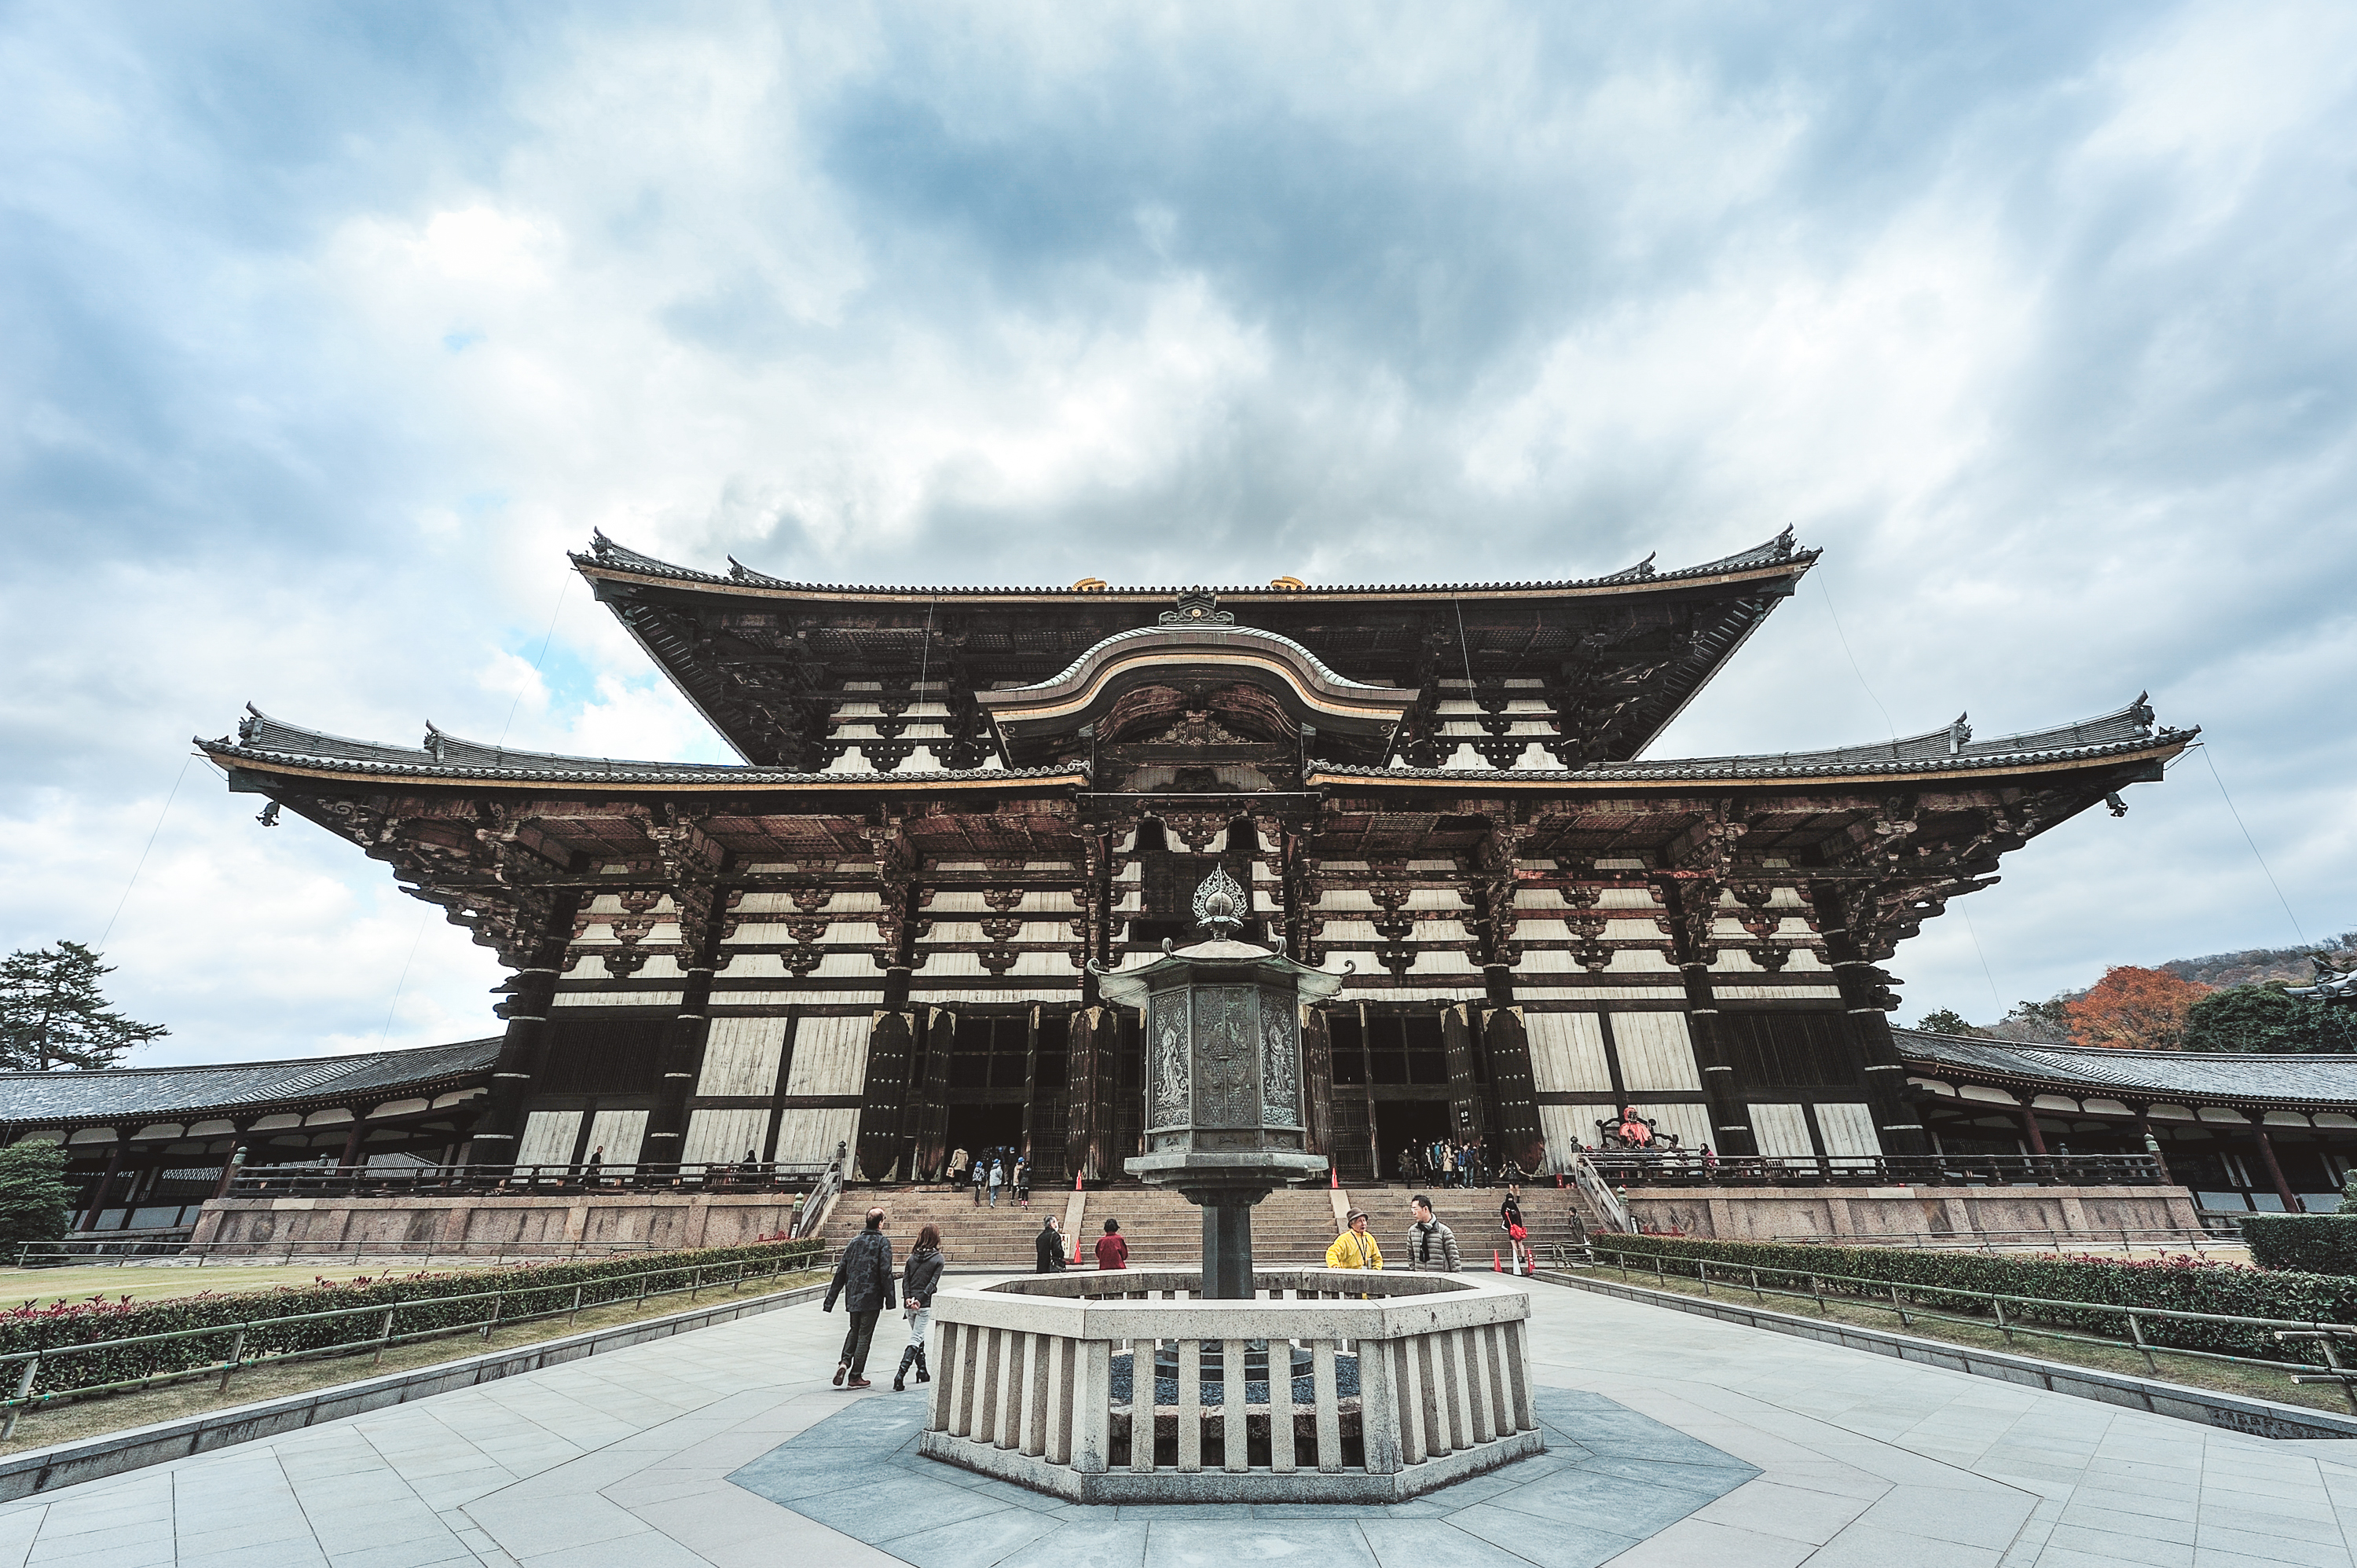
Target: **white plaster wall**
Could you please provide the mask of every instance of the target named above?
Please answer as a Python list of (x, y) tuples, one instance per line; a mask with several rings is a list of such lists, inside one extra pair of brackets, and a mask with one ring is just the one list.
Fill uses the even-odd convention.
[(856, 1095), (863, 1090), (866, 1051), (873, 1021), (866, 1015), (802, 1018), (798, 1030), (785, 1092), (790, 1095)]
[(516, 1161), (519, 1165), (553, 1165), (569, 1163), (585, 1112), (577, 1111), (540, 1111), (528, 1113), (525, 1127), (518, 1146)]
[(1523, 1021), (1530, 1047), (1534, 1087), (1543, 1093), (1590, 1091), (1609, 1095), (1611, 1083), (1598, 1016), (1589, 1013), (1525, 1013)]
[(1753, 1103), (1749, 1108), (1750, 1120), (1759, 1151), (1762, 1155), (1811, 1158), (1816, 1153), (1809, 1136), (1803, 1107), (1798, 1104)]
[(1695, 1090), (1702, 1088), (1684, 1014), (1662, 1012), (1616, 1012), (1611, 1015), (1613, 1034), (1625, 1085), (1630, 1091)]
[(783, 1018), (725, 1017), (712, 1021), (695, 1093), (700, 1096), (769, 1096), (775, 1091), (778, 1064), (791, 1020)]
[(770, 1112), (756, 1108), (737, 1109), (701, 1109), (692, 1112), (681, 1157), (683, 1164), (728, 1163), (740, 1160), (749, 1148), (759, 1154), (766, 1138)]

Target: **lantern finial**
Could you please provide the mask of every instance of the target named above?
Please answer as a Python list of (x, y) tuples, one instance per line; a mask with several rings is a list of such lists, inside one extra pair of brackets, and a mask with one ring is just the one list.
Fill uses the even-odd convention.
[(1232, 937), (1243, 924), (1244, 891), (1222, 867), (1215, 867), (1196, 890), (1192, 903), (1192, 912), (1197, 924), (1211, 933), (1215, 940)]

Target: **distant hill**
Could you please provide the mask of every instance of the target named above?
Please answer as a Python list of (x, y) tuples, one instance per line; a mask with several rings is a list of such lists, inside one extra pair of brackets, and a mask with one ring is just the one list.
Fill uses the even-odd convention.
[(2351, 930), (2305, 947), (2252, 950), (2165, 961), (2155, 967), (2183, 979), (2215, 987), (2278, 980), (2304, 983), (2314, 973), (2310, 955), (2321, 953), (2343, 967), (2357, 960), (2357, 930)]

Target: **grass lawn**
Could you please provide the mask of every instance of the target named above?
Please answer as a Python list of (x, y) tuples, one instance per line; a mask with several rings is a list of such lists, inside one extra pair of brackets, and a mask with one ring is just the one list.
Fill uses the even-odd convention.
[[(726, 1285), (708, 1287), (692, 1303), (685, 1292), (582, 1310), (575, 1324), (563, 1316), (502, 1325), (486, 1341), (471, 1331), (389, 1348), (376, 1367), (368, 1350), (246, 1369), (236, 1374), (226, 1394), (219, 1390), (217, 1374), (147, 1390), (92, 1397), (30, 1410), (20, 1419), (14, 1438), (0, 1445), (1, 1455), (356, 1381), (383, 1374), (428, 1367), (491, 1351), (514, 1349), (549, 1339), (680, 1312), (729, 1298)], [(743, 1295), (765, 1294), (825, 1281), (826, 1272), (815, 1271), (748, 1284)], [(222, 1273), (300, 1276), (286, 1283), (307, 1283), (316, 1273), (338, 1278), (371, 1270), (222, 1270)], [(186, 1273), (193, 1281), (198, 1271), (95, 1269), (73, 1272), (109, 1275), (147, 1273)], [(247, 1289), (265, 1288), (282, 1281), (272, 1277), (248, 1284)], [(202, 1270), (208, 1289), (214, 1269)]]
[[(1600, 1262), (1582, 1273), (1595, 1278), (1671, 1294), (1735, 1300), (1791, 1316), (1817, 1317), (1915, 1337), (2147, 1379), (2157, 1378), (2195, 1388), (2258, 1398), (2348, 1415), (2353, 1412), (2348, 1399), (2336, 1385), (2294, 1384), (2287, 1374), (2261, 1368), (2179, 1355), (2156, 1348), (2157, 1374), (2135, 1349), (2059, 1340), (2018, 1328), (2011, 1344), (1995, 1326), (1927, 1319), (1910, 1306), (1910, 1322), (1903, 1326), (1892, 1310), (1828, 1298), (1822, 1312), (1804, 1292), (1794, 1297), (1768, 1288), (1757, 1302), (1749, 1286), (1714, 1278), (1707, 1292), (1698, 1280), (1670, 1274), (1658, 1283), (1649, 1270), (1634, 1270), (1624, 1277), (1618, 1266)], [(1962, 1317), (1967, 1314), (1953, 1305), (1942, 1309)]]

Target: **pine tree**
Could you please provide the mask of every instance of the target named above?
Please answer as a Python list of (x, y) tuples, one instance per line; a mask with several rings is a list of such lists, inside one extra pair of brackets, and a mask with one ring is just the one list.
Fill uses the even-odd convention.
[(53, 949), (20, 950), (0, 961), (0, 1069), (47, 1071), (56, 1068), (101, 1069), (112, 1066), (129, 1050), (169, 1033), (165, 1026), (138, 1023), (109, 1009), (98, 982), (113, 969), (102, 963), (99, 952), (68, 940)]
[(0, 1244), (62, 1240), (72, 1219), (72, 1197), (63, 1177), (68, 1156), (57, 1144), (21, 1143), (0, 1150)]

